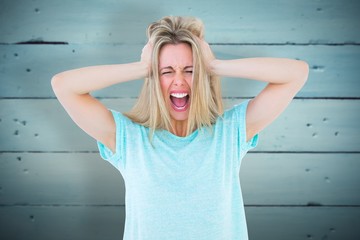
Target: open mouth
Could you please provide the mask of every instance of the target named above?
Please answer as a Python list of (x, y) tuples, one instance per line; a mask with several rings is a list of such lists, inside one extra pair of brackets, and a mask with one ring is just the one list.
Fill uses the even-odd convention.
[(172, 105), (172, 107), (177, 111), (184, 111), (188, 108), (189, 104), (189, 100), (190, 98), (188, 93), (172, 93), (170, 94), (170, 98)]

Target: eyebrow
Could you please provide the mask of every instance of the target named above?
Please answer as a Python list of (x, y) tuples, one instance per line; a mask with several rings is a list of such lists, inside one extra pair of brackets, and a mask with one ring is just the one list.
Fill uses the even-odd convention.
[[(174, 68), (171, 66), (167, 66), (160, 69), (160, 71), (161, 71), (165, 69), (169, 69), (173, 70)], [(193, 66), (187, 66), (182, 69), (185, 70), (189, 68), (193, 68)]]

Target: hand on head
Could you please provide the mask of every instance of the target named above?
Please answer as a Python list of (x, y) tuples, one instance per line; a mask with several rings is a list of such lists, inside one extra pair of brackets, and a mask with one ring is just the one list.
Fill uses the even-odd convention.
[(198, 38), (197, 39), (199, 42), (201, 47), (201, 51), (203, 55), (206, 67), (209, 70), (207, 71), (211, 71), (211, 63), (214, 59), (215, 61), (215, 57), (209, 45), (204, 39)]
[(149, 40), (146, 45), (143, 47), (141, 55), (141, 59), (140, 61), (145, 64), (146, 64), (146, 67), (147, 65), (149, 72), (151, 68), (151, 58), (153, 47), (152, 43)]

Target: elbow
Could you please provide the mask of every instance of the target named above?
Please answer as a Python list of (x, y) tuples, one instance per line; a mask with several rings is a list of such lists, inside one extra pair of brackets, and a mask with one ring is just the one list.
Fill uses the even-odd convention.
[(60, 74), (57, 74), (53, 76), (51, 80), (51, 86), (53, 90), (53, 91), (55, 94), (56, 95), (59, 90), (60, 89), (62, 84), (61, 83), (61, 79)]
[(309, 73), (309, 66), (307, 62), (303, 61), (298, 61), (300, 62), (300, 66), (299, 81), (303, 83), (304, 85), (306, 81), (307, 81)]
[(297, 60), (297, 66), (295, 71), (294, 72), (295, 74), (293, 79), (294, 86), (298, 86), (296, 87), (300, 90), (305, 84), (308, 78), (309, 72), (309, 66), (307, 62), (299, 60)]
[(53, 91), (57, 97), (61, 94), (62, 91), (63, 93), (66, 87), (66, 83), (63, 78), (61, 73), (57, 73), (59, 74), (54, 75), (51, 80), (51, 86), (53, 90)]

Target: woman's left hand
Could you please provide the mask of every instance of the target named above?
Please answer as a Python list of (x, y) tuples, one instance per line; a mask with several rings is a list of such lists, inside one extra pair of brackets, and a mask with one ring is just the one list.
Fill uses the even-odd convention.
[(203, 55), (205, 61), (206, 67), (209, 72), (213, 73), (212, 68), (212, 63), (215, 59), (215, 56), (212, 51), (208, 43), (203, 39), (199, 39), (201, 38), (197, 39), (199, 40), (201, 48), (201, 51)]

